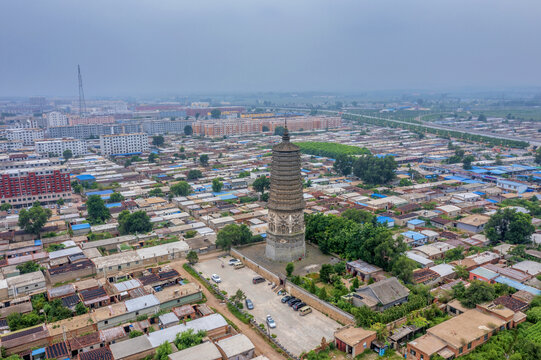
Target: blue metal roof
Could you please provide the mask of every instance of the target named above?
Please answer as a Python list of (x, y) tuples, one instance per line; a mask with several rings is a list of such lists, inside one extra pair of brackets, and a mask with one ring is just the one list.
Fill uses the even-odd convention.
[(125, 153), (113, 154), (110, 156), (127, 156), (140, 155), (143, 153), (141, 152), (134, 152), (130, 153)]
[(113, 193), (115, 191), (111, 190), (101, 190), (103, 191), (99, 191), (87, 192), (86, 194), (87, 196), (96, 195), (108, 195)]
[(523, 290), (528, 292), (534, 295), (541, 295), (541, 290), (539, 290), (530, 286), (526, 285), (523, 284), (519, 282), (508, 278), (503, 276), (500, 276), (495, 279), (494, 280), (499, 283), (504, 284), (505, 284), (518, 290)]
[(394, 219), (390, 217), (384, 216), (378, 216), (376, 220), (379, 223), (383, 224), (387, 222), (388, 223), (394, 223)]
[(470, 273), (484, 278), (490, 280), (495, 278), (498, 277), (498, 273), (497, 273), (493, 271), (482, 267), (478, 267), (478, 268), (471, 270)]
[(118, 203), (114, 203), (106, 204), (105, 206), (108, 208), (119, 207), (123, 205), (119, 202)]
[(371, 197), (376, 198), (386, 198), (387, 196), (382, 194), (374, 193), (370, 195)]
[(87, 174), (80, 174), (82, 175), (77, 175), (76, 178), (81, 181), (94, 180), (95, 180), (95, 177), (93, 175)]
[(45, 347), (41, 348), (33, 350), (32, 351), (31, 355), (34, 356), (41, 354), (44, 354), (45, 352)]
[(494, 203), (498, 203), (499, 201), (491, 199), (485, 199), (489, 202)]
[(426, 236), (420, 233), (413, 231), (407, 231), (400, 234), (415, 241), (426, 239)]
[(86, 223), (82, 223), (84, 224), (79, 224), (73, 225), (71, 226), (72, 230), (77, 230), (88, 229), (90, 228), (90, 224)]
[(486, 193), (478, 191), (475, 191), (472, 193), (482, 196), (486, 195)]
[(236, 196), (232, 194), (228, 194), (224, 195), (219, 195), (220, 199), (225, 200), (237, 199), (237, 196)]
[(407, 222), (408, 224), (417, 225), (424, 224), (425, 222), (425, 221), (418, 219), (412, 219)]

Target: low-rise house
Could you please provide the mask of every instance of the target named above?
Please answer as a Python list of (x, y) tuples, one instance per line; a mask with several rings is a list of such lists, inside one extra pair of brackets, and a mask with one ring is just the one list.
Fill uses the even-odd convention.
[(337, 349), (344, 352), (353, 358), (362, 353), (367, 349), (371, 349), (372, 342), (376, 340), (377, 336), (376, 332), (372, 330), (366, 330), (362, 328), (348, 327), (343, 329), (342, 329), (335, 332), (334, 336)]
[(491, 284), (495, 283), (495, 279), (499, 276), (499, 274), (486, 268), (482, 267), (478, 267), (478, 268), (471, 270), (469, 274), (469, 279), (470, 281), (474, 280), (478, 280), (486, 282)]
[(255, 346), (246, 335), (242, 334), (238, 334), (232, 336), (216, 342), (218, 348), (222, 354), (224, 360), (247, 360), (252, 359), (255, 355)]
[(218, 348), (213, 342), (207, 341), (189, 348), (174, 353), (169, 355), (169, 360), (222, 360), (222, 354)]
[(383, 310), (393, 306), (407, 302), (409, 294), (409, 289), (402, 285), (395, 277), (392, 277), (357, 289), (352, 299), (354, 305), (359, 307), (365, 305), (374, 309)]
[(412, 231), (407, 231), (400, 234), (404, 237), (404, 242), (413, 246), (418, 246), (426, 244), (427, 240), (426, 236), (418, 232)]
[(414, 261), (418, 264), (423, 268), (427, 268), (433, 266), (434, 266), (434, 261), (411, 251), (406, 251), (406, 256), (410, 259)]
[(477, 214), (473, 214), (461, 219), (456, 221), (456, 228), (472, 233), (478, 233), (484, 230), (485, 225), (487, 224), (491, 217), (485, 215)]
[(359, 259), (360, 260), (351, 261), (346, 263), (346, 268), (347, 272), (353, 276), (357, 276), (361, 278), (362, 281), (367, 281), (372, 278), (378, 274), (383, 272), (383, 269)]

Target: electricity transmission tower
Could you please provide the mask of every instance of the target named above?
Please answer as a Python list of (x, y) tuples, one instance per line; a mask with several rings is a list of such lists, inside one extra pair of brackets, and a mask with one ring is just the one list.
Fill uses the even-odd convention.
[(81, 117), (85, 116), (86, 112), (86, 104), (85, 100), (83, 87), (82, 78), (80, 67), (80, 65), (78, 65), (78, 77), (79, 97), (79, 113), (80, 117)]

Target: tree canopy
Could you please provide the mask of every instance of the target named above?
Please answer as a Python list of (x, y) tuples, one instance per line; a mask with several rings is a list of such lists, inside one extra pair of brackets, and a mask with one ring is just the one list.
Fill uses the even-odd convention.
[(206, 166), (208, 166), (209, 158), (210, 157), (206, 154), (202, 154), (201, 156), (200, 154), (199, 160), (201, 164), (201, 165)]
[(131, 213), (127, 210), (125, 210), (120, 213), (118, 218), (119, 226), (119, 232), (123, 235), (127, 234), (144, 233), (148, 232), (152, 230), (152, 225), (148, 216), (145, 211), (136, 211)]
[(180, 181), (170, 187), (170, 190), (174, 195), (179, 196), (186, 196), (190, 194), (192, 190), (190, 185), (185, 181)]
[(124, 200), (124, 196), (121, 194), (117, 192), (113, 192), (115, 193), (111, 194), (108, 200), (109, 203), (116, 203), (120, 202)]
[(108, 208), (106, 207), (104, 202), (100, 195), (92, 195), (87, 198), (86, 204), (88, 216), (87, 219), (91, 224), (102, 224), (109, 219), (111, 215)]
[(177, 334), (174, 343), (178, 350), (183, 350), (199, 344), (201, 343), (203, 339), (207, 334), (205, 330), (200, 330), (196, 333), (192, 328)]
[(191, 125), (186, 125), (184, 128), (184, 134), (188, 136), (191, 136), (193, 133), (193, 129)]
[(513, 244), (524, 244), (530, 242), (532, 233), (536, 230), (532, 223), (531, 216), (527, 214), (518, 212), (511, 208), (499, 209), (494, 215), (493, 214), (485, 227), (485, 233), (488, 239), (494, 244), (501, 242)]
[(216, 243), (216, 246), (221, 248), (226, 251), (229, 251), (233, 245), (241, 245), (250, 243), (256, 240), (249, 228), (244, 224), (240, 225), (234, 224), (227, 225), (218, 232)]
[(254, 181), (252, 185), (254, 189), (262, 194), (268, 189), (270, 188), (270, 179), (265, 176), (260, 176)]
[(353, 170), (353, 174), (368, 184), (375, 184), (373, 185), (385, 184), (393, 180), (396, 176), (395, 171), (397, 167), (397, 164), (393, 156), (377, 157), (370, 155), (364, 155), (359, 157), (354, 161)]
[(211, 110), (211, 118), (214, 119), (219, 119), (221, 117), (221, 113), (220, 109), (215, 109)]
[(188, 180), (194, 180), (202, 177), (203, 176), (201, 171), (196, 169), (193, 169), (188, 172), (187, 177)]
[(163, 145), (165, 141), (163, 136), (161, 135), (156, 135), (158, 136), (153, 136), (152, 140), (152, 144), (158, 147), (162, 146)]
[(336, 159), (340, 155), (348, 156), (349, 155), (366, 155), (371, 154), (369, 150), (365, 148), (337, 143), (323, 142), (296, 142), (295, 144), (299, 146), (302, 153), (319, 156), (323, 156), (332, 158)]
[(32, 261), (27, 261), (27, 262), (20, 264), (16, 266), (17, 270), (19, 270), (20, 274), (23, 274), (35, 272), (40, 270), (41, 268), (39, 264)]
[(69, 149), (65, 149), (63, 153), (63, 157), (66, 161), (73, 157), (73, 154), (71, 150)]
[(224, 184), (220, 180), (219, 178), (214, 178), (212, 182), (212, 191), (215, 192), (219, 193), (221, 190)]
[(35, 235), (39, 235), (39, 234), (50, 217), (51, 217), (52, 213), (50, 209), (41, 207), (40, 203), (36, 203), (29, 209), (22, 209), (19, 213), (18, 225), (27, 232)]

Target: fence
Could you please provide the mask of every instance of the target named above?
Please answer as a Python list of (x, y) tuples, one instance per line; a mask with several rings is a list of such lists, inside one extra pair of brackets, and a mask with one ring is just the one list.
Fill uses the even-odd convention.
[[(331, 304), (320, 299), (304, 289), (290, 282), (286, 282), (285, 288), (288, 293), (300, 299), (308, 305), (317, 310), (325, 314), (336, 321), (343, 324), (355, 324), (355, 320), (354, 316)], [(231, 253), (238, 258), (242, 258), (245, 265), (266, 279), (275, 283), (276, 284), (280, 284), (280, 276), (261, 266), (241, 253), (234, 249), (231, 249)]]
[(198, 275), (199, 279), (205, 282), (215, 293), (224, 298), (227, 303), (233, 307), (247, 318), (250, 319), (250, 324), (255, 328), (265, 337), (286, 354), (288, 358), (295, 360), (301, 360), (294, 355), (287, 349), (276, 339), (274, 338), (266, 331), (254, 320), (252, 315), (239, 308), (234, 302), (230, 300), (228, 296), (221, 293), (217, 285), (211, 282), (205, 278), (191, 266), (189, 264), (185, 264), (189, 267)]

